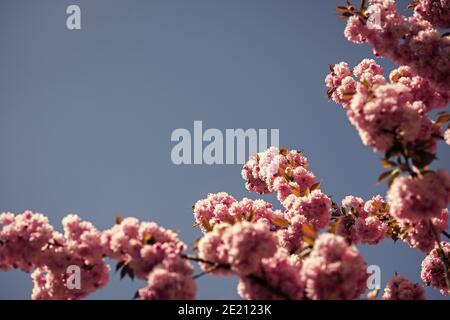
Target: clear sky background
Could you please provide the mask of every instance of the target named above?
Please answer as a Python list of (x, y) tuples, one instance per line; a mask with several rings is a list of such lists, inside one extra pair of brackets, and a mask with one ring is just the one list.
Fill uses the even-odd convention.
[[(385, 186), (374, 184), (381, 170), (377, 155), (362, 144), (356, 131), (349, 123), (342, 108), (327, 100), (324, 80), (329, 64), (345, 60), (352, 66), (372, 54), (368, 46), (349, 43), (343, 36), (344, 22), (337, 18), (334, 8), (345, 1), (251, 0), (95, 0), (41, 0), (37, 1), (1, 0), (0, 9), (0, 211), (22, 212), (28, 209), (46, 214), (57, 229), (61, 230), (60, 220), (68, 213), (76, 213), (101, 229), (110, 228), (116, 214), (156, 221), (165, 227), (180, 230), (182, 239), (190, 244), (201, 232), (191, 227), (193, 222), (191, 206), (210, 192), (226, 191), (238, 198), (258, 196), (247, 192), (240, 174), (241, 165), (173, 165), (170, 155), (173, 144), (169, 138), (174, 129), (185, 128), (192, 131), (194, 120), (202, 120), (204, 128), (279, 128), (281, 145), (303, 150), (309, 159), (311, 169), (322, 182), (322, 189), (338, 201), (350, 193), (367, 199), (379, 193), (385, 195)], [(381, 245), (359, 247), (368, 263), (381, 266), (383, 286), (396, 271), (416, 282), (420, 282), (420, 264), (425, 254), (386, 239)], [(0, 274), (0, 299), (29, 299), (32, 286), (30, 275), (17, 271)], [(199, 280), (198, 298), (237, 299), (236, 290), (237, 279), (206, 276)], [(91, 299), (130, 299), (138, 287), (145, 286), (143, 281), (121, 280), (112, 271), (111, 280), (105, 288), (92, 295)], [(71, 4), (80, 5), (82, 12), (82, 31), (69, 31), (66, 27), (66, 7)], [(444, 144), (440, 144), (437, 166), (449, 169), (450, 151)], [(436, 290), (426, 289), (428, 298), (442, 298)], [(379, 60), (388, 73), (393, 66), (387, 60)], [(408, 1), (399, 1), (399, 6), (404, 9)]]

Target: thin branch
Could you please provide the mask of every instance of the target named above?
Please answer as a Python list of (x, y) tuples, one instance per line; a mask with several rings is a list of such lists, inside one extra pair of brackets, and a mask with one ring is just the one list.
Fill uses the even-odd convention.
[(442, 231), (442, 234), (446, 237), (450, 239), (450, 234), (445, 231)]

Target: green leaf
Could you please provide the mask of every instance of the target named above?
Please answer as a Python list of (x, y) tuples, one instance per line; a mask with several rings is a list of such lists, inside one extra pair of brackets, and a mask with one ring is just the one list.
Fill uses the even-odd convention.
[(320, 182), (318, 182), (314, 184), (310, 187), (310, 191), (312, 191), (316, 190), (320, 188)]
[(116, 272), (120, 270), (126, 263), (126, 261), (124, 260), (119, 262), (116, 264), (115, 270)]
[(384, 168), (389, 168), (398, 166), (397, 165), (397, 163), (393, 162), (395, 161), (391, 161), (386, 159), (380, 159), (380, 160), (382, 163)]
[(416, 151), (412, 157), (413, 165), (420, 169), (429, 165), (432, 161), (436, 159), (435, 155), (429, 152), (425, 151)]
[(377, 181), (379, 183), (383, 181), (390, 176), (393, 171), (394, 170), (391, 170), (383, 172), (378, 178)]
[(395, 169), (391, 174), (388, 181), (388, 188), (390, 187), (396, 178), (400, 175), (401, 171), (399, 169)]

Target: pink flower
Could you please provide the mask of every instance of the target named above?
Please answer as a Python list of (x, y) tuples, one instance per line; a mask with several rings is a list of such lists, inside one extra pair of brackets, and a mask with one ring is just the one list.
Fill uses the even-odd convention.
[(127, 218), (117, 224), (110, 229), (103, 232), (101, 239), (105, 252), (108, 256), (121, 262), (126, 262), (128, 268), (132, 269), (136, 278), (145, 279), (151, 270), (165, 259), (169, 254), (180, 254), (187, 246), (179, 240), (176, 233), (170, 230), (165, 229), (152, 222), (141, 222), (135, 218)]
[(367, 212), (364, 209), (365, 203), (363, 199), (359, 197), (351, 196), (346, 196), (342, 201), (342, 206), (345, 208), (349, 211), (354, 210), (355, 214), (357, 214), (357, 216), (363, 216), (363, 217), (367, 216)]
[(390, 73), (390, 79), (392, 83), (399, 83), (408, 87), (412, 96), (412, 101), (422, 101), (425, 106), (425, 112), (428, 112), (434, 109), (439, 108), (445, 107), (450, 101), (450, 91), (444, 91), (442, 92), (438, 91), (432, 87), (427, 79), (419, 76), (415, 75), (411, 67), (407, 66), (401, 66)]
[(263, 200), (253, 200), (246, 198), (240, 201), (237, 201), (226, 193), (221, 193), (217, 194), (209, 194), (207, 199), (198, 201), (194, 208), (194, 214), (196, 218), (197, 224), (199, 224), (203, 232), (208, 232), (212, 230), (215, 225), (222, 223), (234, 224), (243, 220), (253, 222), (258, 221), (266, 224), (271, 227), (276, 228), (276, 226), (272, 224), (272, 220), (276, 218), (283, 218), (284, 214), (278, 210), (273, 210), (271, 204)]
[(317, 238), (312, 251), (310, 255), (305, 259), (302, 270), (302, 274), (306, 282), (306, 292), (308, 297), (315, 300), (320, 299), (328, 300), (331, 299), (356, 299), (365, 289), (368, 276), (367, 267), (362, 257), (354, 246), (349, 246), (343, 237), (331, 234), (322, 234)]
[[(259, 269), (253, 275), (247, 276), (242, 276), (238, 285), (238, 294), (245, 299), (252, 300), (277, 300), (282, 299), (301, 300), (304, 296), (304, 283), (300, 273), (300, 266), (292, 263), (287, 252), (283, 250), (278, 250), (276, 254), (272, 257), (262, 259)], [(255, 276), (265, 281), (268, 285), (263, 285), (259, 282), (255, 280)]]
[(424, 290), (419, 284), (414, 284), (410, 281), (404, 277), (399, 275), (396, 275), (388, 282), (384, 291), (382, 298), (384, 300), (425, 300)]
[[(40, 266), (33, 272), (32, 277), (34, 284), (32, 295), (32, 299), (70, 300), (83, 298), (94, 292), (105, 285), (109, 278), (109, 266), (103, 261), (103, 247), (101, 241), (101, 233), (89, 222), (81, 220), (77, 215), (68, 215), (63, 219), (64, 235), (54, 232), (47, 248), (42, 254)], [(69, 288), (68, 281), (72, 273), (76, 276), (80, 276), (81, 287)], [(74, 267), (79, 269), (79, 274), (74, 273), (69, 269)]]
[(408, 65), (418, 75), (429, 80), (433, 87), (443, 92), (449, 91), (450, 85), (450, 63), (448, 59), (448, 50), (450, 43), (450, 37), (441, 37), (439, 32), (428, 22), (424, 18), (439, 26), (448, 25), (448, 0), (438, 5), (433, 0), (427, 1), (417, 6), (415, 14), (411, 17), (407, 18), (399, 14), (393, 0), (372, 0), (366, 12), (372, 23), (368, 23), (358, 16), (349, 17), (344, 33), (349, 40), (355, 43), (370, 43), (376, 55), (390, 58), (399, 65)]
[(195, 299), (196, 293), (196, 286), (195, 282), (190, 274), (188, 275), (176, 272), (171, 272), (164, 268), (156, 268), (149, 274), (147, 285), (145, 288), (139, 289), (138, 294), (141, 299), (148, 300), (191, 300)]
[(364, 211), (368, 213), (369, 214), (380, 214), (382, 215), (386, 213), (388, 209), (388, 205), (385, 199), (380, 195), (375, 195), (372, 199), (365, 202), (364, 207)]
[(447, 129), (444, 134), (444, 139), (447, 144), (450, 145), (450, 129)]
[(449, 214), (448, 209), (442, 209), (440, 216), (430, 219), (425, 219), (410, 223), (406, 221), (401, 221), (401, 226), (409, 230), (404, 240), (407, 243), (413, 248), (416, 248), (422, 251), (427, 253), (432, 250), (435, 246), (435, 239), (433, 231), (431, 227), (431, 222), (437, 234), (439, 234), (443, 231), (447, 229), (448, 223)]
[(380, 219), (374, 216), (370, 216), (366, 218), (360, 218), (356, 219), (355, 230), (355, 236), (354, 243), (376, 244), (383, 240), (387, 229), (387, 225), (381, 222)]
[(210, 231), (214, 224), (214, 223), (226, 220), (231, 220), (232, 218), (229, 214), (228, 210), (232, 204), (236, 202), (236, 199), (224, 192), (213, 194), (212, 193), (208, 194), (208, 198), (201, 200), (197, 201), (193, 208), (195, 218), (198, 225), (199, 225), (203, 232), (207, 232)]
[(303, 216), (306, 218), (307, 223), (311, 224), (315, 229), (319, 229), (324, 227), (328, 225), (331, 213), (331, 201), (329, 197), (324, 194), (319, 190), (315, 190), (308, 195), (303, 197), (296, 197), (294, 194), (288, 197), (283, 204), (287, 210), (286, 214), (289, 219), (291, 219), (298, 215)]
[[(232, 225), (217, 225), (213, 232), (208, 233), (198, 243), (199, 255), (202, 259), (222, 264), (229, 264), (232, 272), (242, 275), (247, 275), (255, 271), (258, 267), (262, 259), (273, 256), (276, 250), (277, 241), (275, 236), (266, 225), (260, 222), (252, 223), (245, 221)], [(219, 274), (227, 274), (221, 270), (217, 270)], [(210, 268), (211, 266), (202, 265), (204, 269)]]
[(420, 0), (415, 7), (415, 14), (428, 21), (436, 28), (450, 28), (450, 0)]
[(416, 221), (429, 218), (438, 217), (450, 201), (450, 177), (446, 171), (442, 170), (435, 172), (430, 172), (419, 176), (415, 178), (407, 176), (398, 177), (393, 183), (388, 191), (387, 198), (390, 205), (390, 214), (400, 220)]
[(435, 131), (434, 129), (427, 132), (422, 131), (424, 127), (434, 128), (430, 119), (421, 113), (419, 107), (423, 104), (413, 103), (410, 91), (407, 87), (399, 83), (378, 86), (369, 92), (366, 88), (360, 86), (353, 97), (348, 114), (349, 120), (357, 129), (364, 144), (372, 147), (375, 151), (384, 152), (392, 146), (393, 142), (393, 132), (402, 138), (404, 142), (415, 142), (418, 140), (423, 140), (430, 141), (435, 143), (436, 139), (432, 135)]
[(304, 216), (296, 215), (289, 220), (289, 224), (288, 228), (278, 230), (276, 233), (278, 240), (278, 245), (283, 248), (287, 250), (289, 253), (293, 253), (303, 248), (303, 226), (307, 220)]
[(25, 211), (23, 214), (15, 215), (11, 213), (4, 213), (0, 214), (0, 269), (6, 271), (12, 268), (18, 268), (25, 272), (29, 272), (39, 265), (42, 259), (42, 255), (46, 247), (50, 242), (53, 236), (53, 228), (49, 223), (47, 218), (41, 214), (29, 211)]
[[(431, 250), (425, 258), (422, 263), (421, 277), (423, 281), (429, 285), (433, 286), (435, 288), (440, 289), (441, 294), (446, 295), (450, 295), (450, 289), (447, 287), (445, 278), (444, 267), (443, 263), (438, 254), (437, 248)], [(446, 242), (441, 242), (444, 253), (447, 257), (450, 255), (450, 243)]]

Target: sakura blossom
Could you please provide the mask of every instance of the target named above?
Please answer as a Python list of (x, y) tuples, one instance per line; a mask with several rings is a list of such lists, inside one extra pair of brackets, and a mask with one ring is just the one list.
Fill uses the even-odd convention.
[(424, 289), (418, 284), (414, 284), (410, 281), (404, 277), (399, 275), (395, 275), (387, 284), (382, 297), (383, 300), (425, 300)]
[(400, 220), (417, 221), (422, 219), (438, 217), (449, 203), (450, 197), (450, 177), (447, 171), (441, 170), (435, 173), (431, 172), (427, 173), (415, 178), (405, 176), (399, 177), (394, 181), (389, 190), (387, 195), (387, 199), (390, 205), (390, 214)]
[(355, 299), (365, 290), (366, 282), (368, 277), (367, 266), (357, 249), (353, 246), (349, 246), (343, 237), (331, 234), (324, 234), (319, 236), (315, 242), (314, 247), (310, 255), (305, 260), (302, 269), (302, 275), (306, 281), (306, 293), (308, 298), (316, 300), (343, 299)]
[(445, 265), (441, 257), (442, 254), (448, 258), (450, 251), (450, 243), (442, 241), (438, 247), (429, 252), (425, 258), (422, 263), (421, 277), (423, 281), (427, 284), (432, 286), (435, 288), (440, 289), (441, 294), (446, 295), (450, 295), (450, 290), (448, 284), (448, 265)]
[[(237, 290), (240, 296), (248, 300), (277, 300), (281, 299), (300, 300), (304, 298), (304, 280), (301, 276), (300, 269), (301, 267), (290, 260), (288, 252), (280, 248), (274, 256), (262, 259), (259, 268), (255, 273), (256, 277), (261, 277), (266, 274), (267, 284), (262, 285), (252, 277), (241, 277)], [(270, 290), (269, 288), (276, 288), (276, 290)]]

